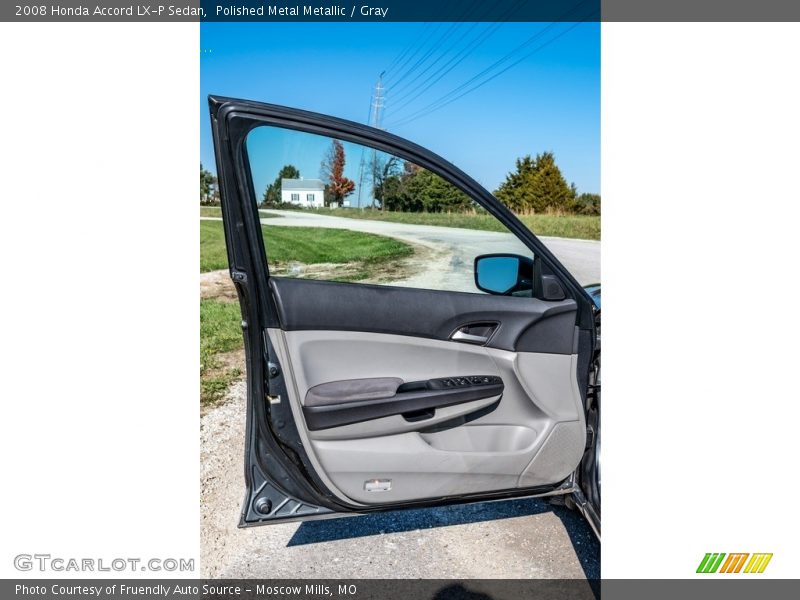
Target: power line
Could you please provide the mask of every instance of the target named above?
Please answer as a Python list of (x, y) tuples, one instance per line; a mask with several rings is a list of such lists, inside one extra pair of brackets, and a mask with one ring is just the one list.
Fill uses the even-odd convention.
[[(442, 79), (460, 64), (476, 49), (493, 35), (504, 23), (495, 23), (490, 25), (469, 44), (435, 72), (415, 87), (395, 100), (401, 105), (397, 107), (392, 106), (395, 110), (400, 111), (413, 102)], [(414, 95), (417, 90), (420, 90), (418, 94)]]
[(431, 27), (432, 23), (426, 23), (419, 35), (407, 45), (403, 51), (394, 58), (390, 64), (386, 67), (385, 72), (391, 72), (395, 65), (402, 61), (405, 57), (415, 46), (415, 41), (421, 37), (423, 32)]
[[(437, 104), (442, 103), (442, 105), (449, 104), (449, 98), (498, 67), (532, 44), (560, 22), (564, 20), (578, 9), (584, 5), (588, 0), (582, 0), (576, 4), (562, 14), (558, 22), (554, 22), (549, 24), (519, 45), (488, 67), (462, 84), (430, 104), (407, 116), (400, 119), (404, 123), (407, 119), (415, 118), (422, 113), (431, 109)], [(594, 14), (594, 6), (591, 13), (578, 21), (581, 22)], [(413, 101), (408, 101), (401, 107), (403, 108), (409, 105)], [(396, 126), (399, 122), (392, 124)], [(505, 16), (510, 15), (510, 11)]]
[[(427, 44), (429, 40), (433, 37), (436, 32), (444, 26), (444, 23), (437, 23), (431, 30), (422, 42), (416, 47), (415, 51), (408, 56), (397, 69), (397, 73), (403, 73), (403, 70), (410, 62)], [(385, 81), (389, 86), (396, 75), (391, 72)]]
[(501, 65), (511, 59), (521, 51), (528, 47), (558, 24), (554, 22), (547, 25), (528, 38), (522, 43), (493, 63), (460, 85), (428, 105), (409, 115), (403, 118), (403, 120), (427, 110), (435, 105), (448, 99), (467, 87), (471, 84)]
[(462, 23), (452, 23), (442, 36), (432, 44), (428, 50), (408, 69), (392, 84), (390, 89), (392, 89), (399, 84), (425, 62), (436, 50), (437, 46), (439, 46), (458, 29), (462, 26)]
[[(474, 51), (499, 30), (505, 23), (509, 15), (513, 13), (524, 0), (517, 0), (516, 4), (512, 4), (508, 9), (499, 22), (491, 24), (487, 27), (458, 53), (424, 81), (411, 90), (400, 96), (396, 101), (402, 104), (394, 110), (400, 111), (407, 106), (411, 104), (418, 98), (442, 79), (460, 64)], [(421, 90), (415, 96), (414, 93), (418, 90)]]
[[(435, 29), (431, 32), (412, 55), (408, 57), (398, 69), (399, 75), (391, 74), (386, 78), (387, 90), (397, 85), (411, 74), (420, 66), (435, 52), (436, 48), (445, 42), (447, 38), (451, 36), (455, 30), (461, 27), (467, 16), (474, 8), (480, 0), (474, 0), (473, 4), (465, 11), (459, 19), (454, 19), (443, 35), (431, 43), (427, 50), (425, 50), (428, 43), (434, 36), (439, 31), (447, 24), (445, 23), (439, 23)], [(422, 51), (422, 56), (413, 63), (410, 67), (406, 68), (409, 63)], [(448, 0), (447, 5), (442, 10), (448, 9), (450, 4), (459, 2), (459, 0)], [(453, 10), (458, 7), (454, 6)]]
[[(411, 85), (439, 62), (467, 36), (479, 24), (477, 21), (451, 45), (423, 70), (419, 73), (411, 80), (407, 82), (404, 86), (400, 86), (400, 90)], [(454, 33), (459, 28), (462, 26), (464, 21), (467, 21), (473, 12), (479, 5), (481, 0), (473, 0), (472, 4), (467, 9), (458, 23), (454, 23), (450, 31)], [(447, 37), (447, 33), (439, 42), (432, 45), (427, 54), (418, 61), (418, 65), (412, 66), (411, 73), (416, 66), (422, 66), (429, 57), (436, 51), (437, 47), (441, 45)], [(399, 91), (395, 88), (402, 82), (399, 80), (392, 85), (392, 90)]]
[(532, 51), (510, 65), (469, 89), (458, 95), (436, 106), (444, 97), (411, 115), (391, 125), (395, 127), (407, 124), (442, 108), (470, 93), (478, 89), (501, 75), (558, 39), (582, 23), (584, 21), (578, 21), (571, 26), (554, 37), (546, 41), (537, 47)]
[(429, 70), (437, 64), (441, 60), (466, 37), (473, 30), (479, 25), (479, 23), (475, 23), (466, 31), (446, 50), (440, 54), (438, 58), (431, 63), (411, 80), (404, 85), (400, 85), (396, 91), (394, 87), (392, 89), (396, 94), (409, 87)]

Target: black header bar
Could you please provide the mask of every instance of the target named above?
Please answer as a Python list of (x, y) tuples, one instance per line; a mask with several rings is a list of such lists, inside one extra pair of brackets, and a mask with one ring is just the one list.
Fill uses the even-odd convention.
[(314, 0), (272, 3), (252, 0), (186, 0), (163, 4), (137, 3), (124, 0), (47, 0), (31, 1), (17, 0), (9, 3), (0, 3), (0, 21), (55, 22), (101, 22), (124, 21), (149, 22), (206, 22), (223, 21), (254, 22), (348, 22), (551, 22), (556, 21), (661, 22), (743, 22), (800, 21), (800, 2), (793, 0), (497, 0), (490, 2), (463, 0), (376, 0), (372, 2), (343, 2)]

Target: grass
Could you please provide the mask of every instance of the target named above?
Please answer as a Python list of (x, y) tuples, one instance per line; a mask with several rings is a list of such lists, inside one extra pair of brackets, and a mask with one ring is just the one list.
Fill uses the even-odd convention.
[[(357, 271), (351, 279), (361, 279), (369, 277), (372, 272), (382, 264), (412, 254), (414, 250), (410, 245), (388, 237), (344, 230), (308, 227), (262, 227), (267, 253), (271, 267), (279, 268), (293, 262), (306, 264), (331, 263), (335, 264), (358, 263)], [(200, 271), (204, 272), (228, 268), (222, 223), (218, 221), (200, 221)]]
[[(318, 213), (341, 217), (385, 221), (401, 223), (454, 227), (492, 231), (506, 231), (503, 225), (489, 214), (439, 213), (416, 213), (350, 209), (315, 209)], [(562, 215), (539, 214), (541, 215), (519, 215), (520, 220), (538, 236), (551, 236), (595, 240), (600, 240), (600, 216)]]
[(238, 350), (243, 346), (240, 309), (238, 302), (224, 302), (212, 299), (200, 300), (200, 354), (201, 404), (212, 404), (221, 399), (231, 382), (242, 376), (240, 367), (225, 364), (222, 355)]
[[(216, 217), (221, 218), (221, 208), (217, 206), (200, 206), (200, 217)], [(266, 213), (260, 210), (259, 211), (260, 216), (262, 219), (269, 218), (280, 218), (280, 215), (270, 213)]]

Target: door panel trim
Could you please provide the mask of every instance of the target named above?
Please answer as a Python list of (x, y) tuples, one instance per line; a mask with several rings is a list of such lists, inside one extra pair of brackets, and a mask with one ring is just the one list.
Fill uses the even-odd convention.
[(466, 417), (481, 416), (495, 409), (499, 404), (499, 398), (489, 398), (441, 408), (437, 408), (432, 418), (419, 422), (409, 422), (400, 415), (396, 415), (329, 429), (309, 431), (309, 437), (313, 440), (334, 440), (355, 439), (384, 436), (413, 431), (431, 430), (443, 426), (464, 422)]
[(312, 406), (306, 405), (303, 410), (308, 430), (314, 431), (358, 423), (388, 416), (403, 415), (420, 411), (431, 410), (431, 416), (419, 421), (422, 425), (429, 421), (436, 409), (483, 400), (496, 401), (502, 394), (504, 387), (502, 382), (483, 385), (437, 389), (416, 390), (403, 393), (398, 393), (390, 397), (369, 400)]
[(488, 347), (513, 351), (529, 351), (568, 354), (573, 352), (577, 303), (571, 299), (549, 302), (533, 298), (497, 296), (479, 293), (454, 292), (364, 284), (272, 277), (269, 283), (278, 313), (281, 328), (286, 331), (319, 330), (354, 331), (390, 334), (449, 341), (453, 332), (466, 323), (493, 321), (500, 324), (487, 344)]

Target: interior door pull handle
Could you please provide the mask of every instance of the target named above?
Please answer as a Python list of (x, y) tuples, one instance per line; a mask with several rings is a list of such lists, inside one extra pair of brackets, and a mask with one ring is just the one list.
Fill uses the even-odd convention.
[(488, 341), (489, 337), (485, 336), (476, 335), (467, 333), (459, 329), (460, 330), (455, 331), (451, 337), (452, 340), (455, 341), (465, 342), (479, 344), (484, 344)]

